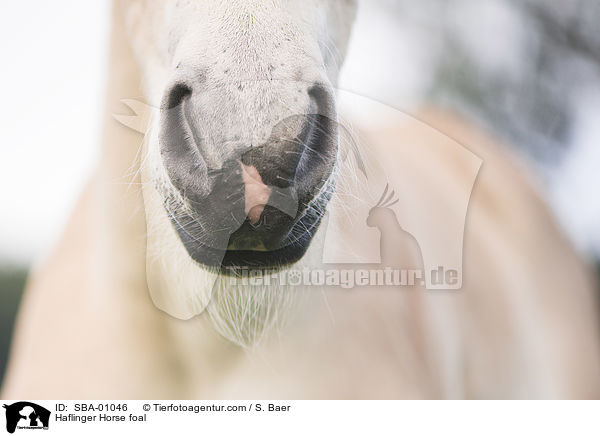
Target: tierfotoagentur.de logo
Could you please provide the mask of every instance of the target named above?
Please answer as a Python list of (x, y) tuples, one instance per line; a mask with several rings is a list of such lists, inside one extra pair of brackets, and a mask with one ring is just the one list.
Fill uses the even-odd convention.
[(17, 430), (32, 430), (39, 429), (48, 430), (50, 417), (51, 412), (45, 408), (32, 402), (21, 401), (8, 405), (4, 405), (6, 420), (6, 428), (7, 432), (12, 434)]
[[(185, 200), (165, 179), (160, 156), (151, 155), (141, 164), (163, 180), (153, 184), (168, 191), (164, 200), (148, 195), (145, 201), (155, 201), (166, 210), (171, 226), (191, 251), (191, 257), (213, 271), (218, 269), (221, 274), (211, 274), (202, 285), (210, 289), (220, 286), (235, 287), (335, 287), (351, 289), (369, 286), (405, 288), (415, 287), (428, 290), (460, 290), (463, 283), (463, 242), (470, 200), (483, 160), (462, 145), (433, 128), (392, 107), (348, 91), (336, 89), (337, 101), (346, 108), (360, 108), (365, 113), (376, 113), (398, 125), (410, 123), (419, 130), (408, 140), (385, 139), (394, 154), (393, 160), (383, 158), (384, 154), (375, 151), (382, 141), (377, 136), (358, 134), (351, 122), (323, 113), (288, 116), (275, 125), (267, 138), (224, 136), (219, 140), (223, 147), (231, 147), (237, 143), (253, 144), (228, 166), (208, 171), (207, 178), (213, 177), (211, 200), (236, 210), (223, 221), (215, 217), (211, 222), (220, 223), (220, 227), (212, 232), (200, 224), (200, 215), (216, 210), (216, 206), (201, 205), (201, 200)], [(297, 125), (313, 125), (318, 131), (335, 132), (338, 158), (331, 175), (324, 174), (320, 200), (302, 200), (302, 192), (287, 182), (262, 178), (255, 168), (275, 156), (298, 157), (297, 143), (285, 136)], [(173, 316), (185, 319), (204, 311), (210, 299), (204, 297), (190, 305), (186, 287), (174, 289), (165, 294), (161, 277), (168, 273), (160, 253), (170, 245), (165, 235), (171, 231), (159, 232), (164, 223), (151, 214), (147, 217), (148, 239), (146, 272), (151, 296), (157, 307)], [(151, 127), (153, 119), (168, 119), (178, 108), (153, 105), (125, 98), (122, 102), (133, 114), (113, 114), (114, 118), (125, 126), (144, 135), (147, 141), (169, 146), (168, 138), (156, 138)], [(460, 165), (462, 177), (452, 186), (452, 196), (445, 197), (434, 179), (423, 179), (414, 173), (423, 161), (437, 162), (438, 156), (447, 156), (444, 164)], [(316, 238), (301, 261), (285, 257), (286, 247), (300, 245), (307, 233)], [(294, 223), (283, 243), (272, 238), (279, 221)], [(273, 267), (260, 260), (273, 252), (280, 253), (284, 259)], [(215, 99), (225, 90), (218, 88), (204, 91)], [(240, 259), (249, 253), (253, 257), (246, 268)], [(286, 82), (293, 89), (307, 85), (299, 82)], [(194, 276), (195, 267), (185, 274), (179, 272), (179, 276)], [(261, 242), (256, 250), (252, 248), (260, 236)], [(191, 166), (186, 171), (193, 172), (199, 169)], [(274, 144), (284, 149), (271, 150)], [(352, 248), (344, 243), (352, 240)], [(300, 164), (294, 160), (293, 168)]]

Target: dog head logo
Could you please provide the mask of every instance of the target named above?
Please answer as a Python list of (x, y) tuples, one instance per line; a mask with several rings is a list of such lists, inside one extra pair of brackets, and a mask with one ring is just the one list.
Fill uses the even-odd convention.
[(2, 405), (6, 410), (6, 428), (9, 433), (14, 433), (16, 429), (48, 429), (50, 416), (51, 412), (45, 408), (30, 402), (18, 402), (11, 405)]

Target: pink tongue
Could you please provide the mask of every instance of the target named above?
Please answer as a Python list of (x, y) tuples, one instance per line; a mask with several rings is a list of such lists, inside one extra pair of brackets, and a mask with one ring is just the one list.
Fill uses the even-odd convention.
[(257, 224), (271, 194), (272, 190), (269, 186), (265, 185), (259, 173), (255, 167), (242, 164), (242, 175), (245, 186), (245, 212), (247, 216), (252, 224)]

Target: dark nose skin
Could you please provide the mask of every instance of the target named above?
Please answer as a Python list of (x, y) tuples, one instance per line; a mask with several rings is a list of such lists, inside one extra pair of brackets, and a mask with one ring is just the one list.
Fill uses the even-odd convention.
[[(293, 262), (303, 255), (321, 219), (322, 211), (313, 209), (315, 204), (326, 204), (330, 190), (322, 189), (330, 180), (338, 150), (338, 132), (333, 95), (326, 86), (314, 85), (308, 89), (311, 104), (305, 113), (286, 117), (275, 124), (268, 139), (262, 144), (225, 150), (221, 162), (209, 161), (203, 157), (216, 151), (202, 148), (216, 146), (201, 142), (196, 131), (200, 126), (190, 124), (185, 115), (186, 105), (193, 92), (190, 86), (178, 83), (166, 93), (161, 113), (160, 151), (168, 176), (180, 195), (176, 198), (166, 199), (167, 210), (188, 252), (196, 261), (212, 266), (220, 258), (221, 266), (249, 264), (281, 264)], [(290, 132), (297, 133), (290, 138)]]

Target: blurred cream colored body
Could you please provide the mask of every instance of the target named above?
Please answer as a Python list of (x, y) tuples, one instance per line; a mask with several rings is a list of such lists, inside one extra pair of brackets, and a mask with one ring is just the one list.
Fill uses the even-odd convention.
[[(187, 322), (172, 318), (154, 307), (148, 293), (145, 252), (146, 226), (139, 179), (135, 177), (140, 136), (110, 118), (121, 110), (119, 99), (139, 93), (140, 74), (117, 21), (112, 46), (112, 58), (102, 158), (97, 171), (86, 188), (61, 241), (45, 265), (32, 275), (21, 308), (8, 373), (2, 389), (2, 398), (261, 398), (509, 398), (532, 397), (586, 398), (600, 396), (600, 356), (593, 288), (588, 272), (557, 229), (550, 214), (519, 169), (488, 139), (460, 120), (431, 111), (422, 115), (431, 125), (461, 142), (486, 161), (474, 190), (465, 234), (464, 287), (461, 291), (431, 292), (420, 289), (373, 289), (310, 291), (295, 306), (286, 325), (248, 351), (220, 337), (205, 314)], [(394, 140), (410, 140), (423, 133), (422, 124), (416, 121), (365, 132), (373, 148), (371, 153), (394, 161)], [(417, 172), (424, 180), (434, 172), (439, 184), (432, 195), (453, 196), (452, 184), (463, 176), (460, 166), (448, 165), (447, 156), (439, 155), (422, 160)], [(346, 243), (361, 251), (361, 235), (341, 233)], [(398, 172), (407, 163), (398, 162)]]

